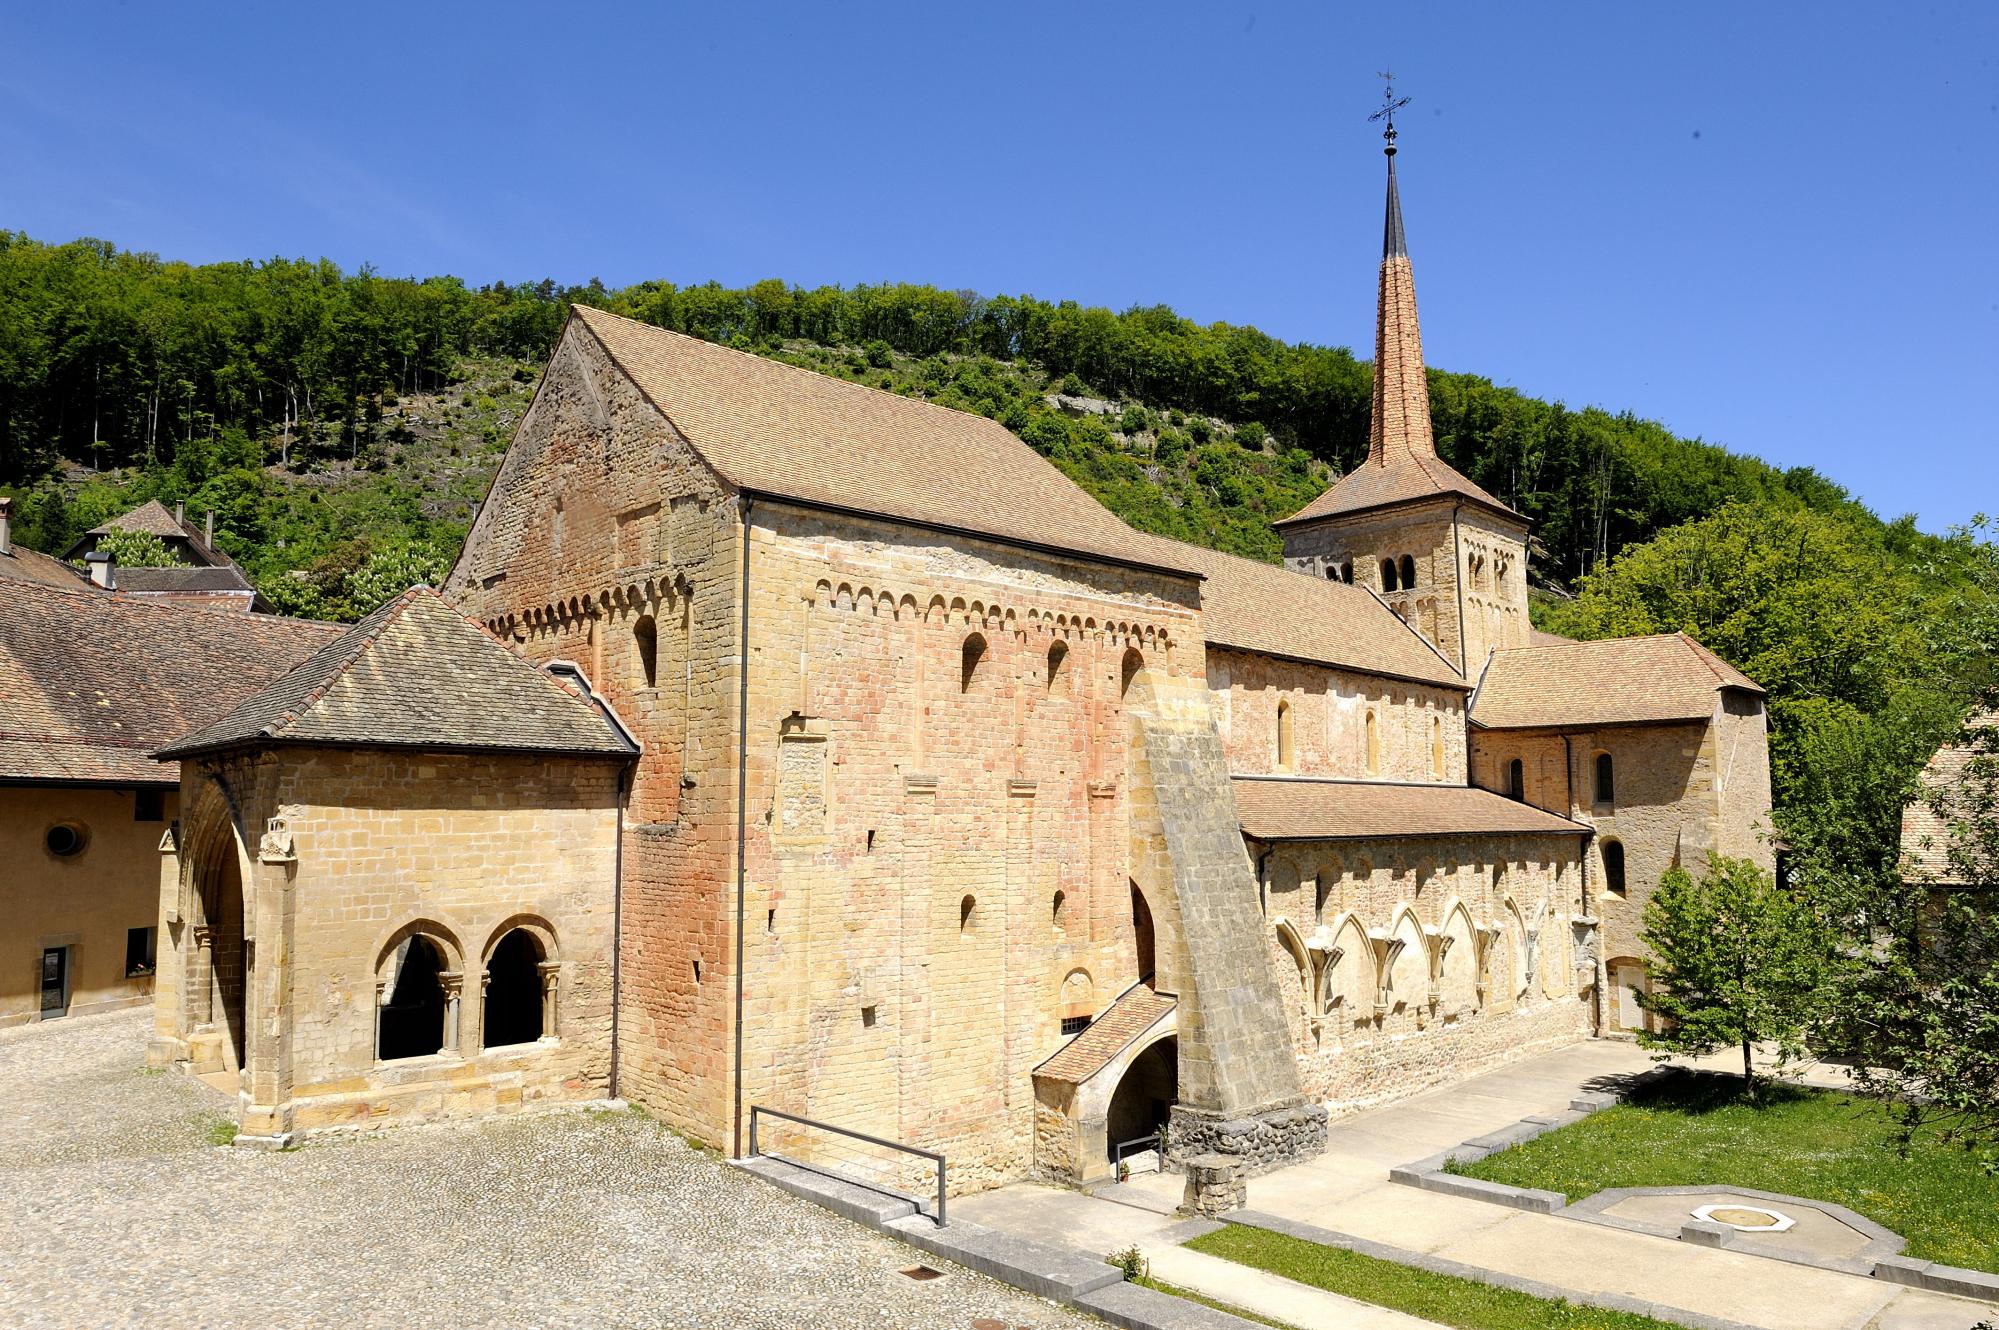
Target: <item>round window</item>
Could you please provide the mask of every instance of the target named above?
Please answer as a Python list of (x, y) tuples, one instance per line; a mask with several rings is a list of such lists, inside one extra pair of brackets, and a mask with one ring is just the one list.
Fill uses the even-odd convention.
[(51, 826), (45, 834), (45, 844), (50, 853), (59, 857), (72, 857), (84, 848), (85, 836), (81, 827), (65, 823)]

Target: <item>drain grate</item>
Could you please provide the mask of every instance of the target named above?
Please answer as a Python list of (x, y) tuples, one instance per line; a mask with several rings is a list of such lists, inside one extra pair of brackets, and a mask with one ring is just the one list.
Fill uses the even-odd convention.
[(920, 1264), (901, 1269), (899, 1273), (905, 1277), (918, 1282), (928, 1282), (944, 1277), (944, 1272), (928, 1266)]

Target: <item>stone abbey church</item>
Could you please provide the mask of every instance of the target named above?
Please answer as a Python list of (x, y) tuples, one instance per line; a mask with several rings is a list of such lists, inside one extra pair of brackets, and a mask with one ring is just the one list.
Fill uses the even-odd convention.
[(411, 592), (343, 635), (303, 643), (276, 679), (164, 749), (182, 777), (162, 882), (154, 1055), (239, 1088), (245, 1138), (622, 1096), (700, 1140), (740, 1154), (755, 1104), (946, 1153), (954, 1191), (1034, 1177), (1085, 1183), (1110, 1173), (1116, 1147), (1165, 1127), (1176, 1154), (1227, 1145), (1267, 1166), (1314, 1151), (1329, 1115), (1426, 1088), (1511, 1057), (1639, 1024), (1639, 914), (1662, 873), (1720, 852), (1770, 861), (1763, 690), (1685, 636), (1571, 643), (1528, 625), (1529, 521), (1439, 459), (1432, 438), (1413, 286), (1390, 155), (1369, 458), (1281, 528), (1283, 568), (1135, 532), (996, 423), (577, 307), (446, 586)]

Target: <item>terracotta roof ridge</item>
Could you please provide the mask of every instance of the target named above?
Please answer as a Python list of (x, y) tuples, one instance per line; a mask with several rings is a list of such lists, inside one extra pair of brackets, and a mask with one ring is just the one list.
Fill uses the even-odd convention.
[(986, 416), (846, 379), (711, 340), (646, 322), (594, 306), (576, 305), (576, 309), (607, 316), (648, 332), (683, 339), (767, 366), (773, 366), (795, 374), (809, 376), (817, 384), (830, 384), (856, 394), (884, 397), (911, 404), (935, 412), (947, 413), (954, 422), (972, 421), (981, 426), (989, 425), (1002, 430), (1012, 437), (1012, 431)]

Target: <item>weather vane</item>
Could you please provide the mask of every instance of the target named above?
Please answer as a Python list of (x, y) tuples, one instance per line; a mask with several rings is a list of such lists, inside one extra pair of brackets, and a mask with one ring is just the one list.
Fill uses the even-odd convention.
[(1394, 125), (1394, 114), (1412, 100), (1407, 96), (1396, 98), (1394, 91), (1392, 71), (1383, 71), (1378, 74), (1384, 81), (1383, 106), (1368, 118), (1370, 123), (1381, 121), (1386, 122), (1383, 136), (1387, 146), (1385, 150), (1388, 156), (1394, 155), (1397, 132)]

